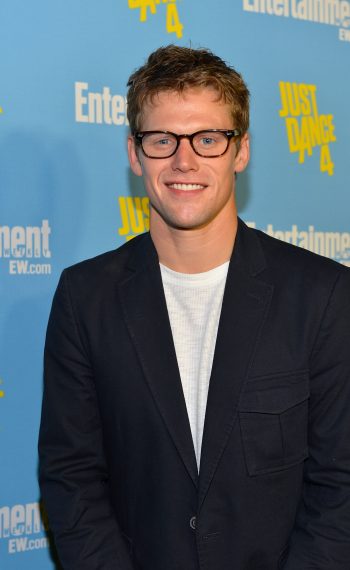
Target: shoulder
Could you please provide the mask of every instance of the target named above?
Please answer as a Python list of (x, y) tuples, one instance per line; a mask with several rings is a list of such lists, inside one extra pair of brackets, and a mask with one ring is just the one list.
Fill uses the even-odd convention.
[[(245, 242), (244, 250), (249, 252), (250, 260), (250, 266), (257, 266), (259, 275), (262, 280), (273, 285), (276, 290), (291, 291), (295, 294), (299, 291), (302, 295), (309, 294), (309, 302), (316, 302), (329, 297), (338, 284), (345, 294), (350, 288), (350, 268), (335, 261), (294, 245), (272, 237), (261, 231), (247, 227), (243, 222), (240, 226), (243, 235), (241, 240)], [(259, 264), (255, 261), (259, 257)]]
[(154, 246), (149, 234), (147, 233), (136, 237), (121, 246), (115, 250), (109, 251), (90, 259), (85, 260), (64, 269), (61, 276), (58, 289), (66, 289), (74, 298), (78, 299), (82, 302), (98, 297), (102, 297), (108, 295), (108, 291), (112, 291), (119, 283), (126, 279), (136, 270), (142, 268), (142, 266), (154, 262), (156, 256)]
[(130, 262), (138, 251), (142, 255), (142, 249), (147, 256), (147, 251), (152, 243), (150, 236), (146, 233), (138, 236), (125, 243), (116, 249), (101, 254), (90, 259), (84, 260), (66, 268), (64, 271), (70, 278), (88, 278), (106, 279), (122, 277)]
[(266, 258), (266, 262), (269, 267), (290, 272), (294, 270), (312, 274), (313, 272), (330, 275), (336, 275), (341, 273), (350, 275), (350, 269), (334, 260), (320, 255), (303, 248), (281, 240), (272, 237), (260, 230), (246, 227), (247, 231), (252, 232), (260, 244)]

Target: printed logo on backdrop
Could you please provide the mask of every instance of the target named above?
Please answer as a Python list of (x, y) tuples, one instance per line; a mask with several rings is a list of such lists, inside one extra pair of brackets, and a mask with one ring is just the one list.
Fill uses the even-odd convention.
[(157, 12), (157, 6), (161, 4), (166, 4), (165, 25), (168, 34), (175, 33), (178, 39), (182, 37), (183, 27), (184, 27), (180, 20), (177, 5), (177, 0), (128, 0), (128, 5), (131, 10), (139, 10), (139, 20), (146, 23), (148, 19), (148, 15), (155, 15)]
[(119, 235), (125, 238), (126, 242), (137, 235), (149, 230), (149, 197), (141, 197), (119, 196), (119, 207), (120, 211), (121, 225), (118, 230)]
[(49, 540), (46, 535), (48, 528), (48, 523), (46, 515), (41, 504), (35, 502), (24, 504), (18, 504), (10, 506), (0, 506), (0, 545), (5, 543), (7, 551), (9, 555), (20, 555), (21, 553), (39, 550), (49, 547)]
[(95, 91), (90, 88), (88, 82), (75, 82), (75, 120), (80, 123), (101, 124), (121, 126), (129, 124), (126, 115), (126, 100), (125, 96), (118, 94), (113, 94), (110, 87), (104, 86), (101, 91)]
[(0, 225), (0, 263), (7, 263), (8, 271), (10, 275), (50, 275), (52, 267), (48, 261), (51, 257), (50, 243), (51, 229), (48, 220), (42, 220), (41, 226), (18, 226)]
[[(340, 232), (330, 231), (326, 232), (317, 230), (312, 224), (305, 228), (301, 229), (295, 224), (288, 230), (275, 229), (273, 224), (268, 224), (264, 232), (270, 236), (303, 248), (318, 254), (332, 259), (350, 267), (350, 233), (346, 232)], [(256, 228), (256, 222), (247, 222), (248, 227)]]
[(338, 40), (350, 42), (350, 5), (349, 0), (243, 0), (243, 10), (247, 12), (254, 13), (264, 14), (268, 16), (275, 16), (291, 18), (298, 20), (306, 21), (338, 27)]
[(306, 156), (312, 156), (315, 149), (319, 147), (319, 167), (321, 172), (332, 176), (334, 172), (334, 164), (331, 157), (330, 146), (336, 141), (334, 119), (333, 114), (319, 114), (316, 95), (317, 91), (316, 85), (310, 85), (302, 83), (294, 83), (281, 81), (279, 85), (281, 100), (281, 108), (279, 112), (280, 117), (285, 120), (287, 138), (290, 152), (297, 154), (299, 164), (304, 163)]

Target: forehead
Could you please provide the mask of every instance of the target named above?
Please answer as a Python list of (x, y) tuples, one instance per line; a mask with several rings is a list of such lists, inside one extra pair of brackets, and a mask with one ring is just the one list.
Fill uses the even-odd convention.
[(218, 128), (229, 129), (233, 127), (231, 109), (230, 105), (223, 100), (218, 92), (211, 87), (201, 88), (198, 87), (194, 88), (188, 88), (181, 92), (173, 91), (162, 91), (148, 98), (143, 107), (141, 117), (141, 130), (174, 130), (174, 132), (188, 132), (189, 127), (199, 130), (209, 128)]

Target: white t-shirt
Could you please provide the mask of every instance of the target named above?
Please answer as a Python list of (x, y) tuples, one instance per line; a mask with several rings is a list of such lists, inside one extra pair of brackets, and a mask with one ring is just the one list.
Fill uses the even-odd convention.
[(186, 405), (191, 429), (198, 468), (199, 466), (205, 415), (209, 384), (224, 291), (229, 263), (229, 261), (205, 273), (187, 274), (176, 272), (160, 264), (161, 273), (169, 317)]

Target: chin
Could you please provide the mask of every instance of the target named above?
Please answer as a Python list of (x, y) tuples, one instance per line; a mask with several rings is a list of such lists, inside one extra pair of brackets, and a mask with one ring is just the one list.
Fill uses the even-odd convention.
[(162, 211), (161, 209), (156, 209), (154, 206), (152, 207), (154, 216), (151, 216), (151, 223), (157, 223), (157, 218), (163, 224), (169, 228), (179, 230), (194, 230), (203, 228), (211, 223), (215, 216), (211, 217), (207, 213), (191, 212)]
[(175, 229), (182, 230), (189, 230), (187, 231), (201, 229), (205, 227), (210, 224), (210, 220), (202, 219), (185, 219), (187, 220), (181, 219), (174, 219), (172, 220), (167, 222), (167, 225), (170, 226)]

